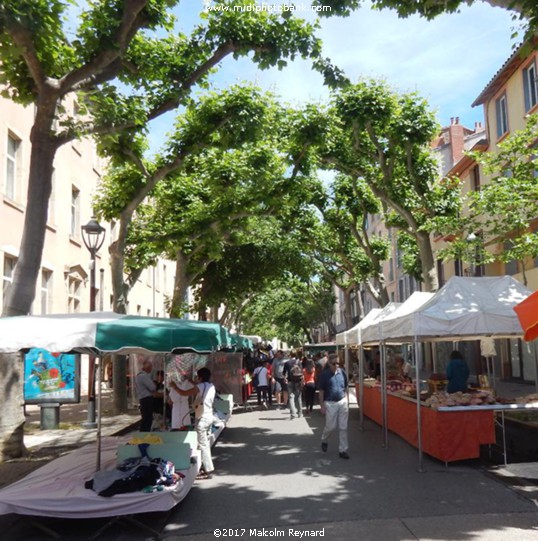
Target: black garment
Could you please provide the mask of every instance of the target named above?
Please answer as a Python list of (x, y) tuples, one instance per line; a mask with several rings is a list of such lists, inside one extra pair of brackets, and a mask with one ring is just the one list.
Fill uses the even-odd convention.
[(140, 406), (141, 419), (140, 426), (140, 432), (150, 432), (152, 425), (153, 421), (154, 403), (154, 397), (147, 397), (139, 400)]
[(307, 383), (304, 388), (305, 398), (305, 406), (307, 410), (311, 411), (313, 410), (316, 388), (316, 384), (313, 382), (309, 383)]

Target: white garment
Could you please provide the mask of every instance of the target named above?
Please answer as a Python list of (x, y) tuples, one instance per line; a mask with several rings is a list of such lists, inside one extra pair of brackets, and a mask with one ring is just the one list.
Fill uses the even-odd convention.
[[(170, 388), (169, 393), (170, 399), (172, 400), (171, 429), (177, 429), (190, 424), (189, 407), (189, 397), (180, 395), (174, 388)], [(188, 390), (194, 387), (189, 381), (185, 380), (175, 384), (182, 390)]]
[(322, 442), (327, 442), (328, 439), (331, 433), (338, 427), (339, 431), (339, 452), (348, 452), (348, 433), (347, 435), (348, 418), (349, 412), (347, 399), (344, 397), (343, 399), (337, 402), (324, 402), (326, 412), (325, 415), (325, 427), (321, 438)]
[(204, 383), (199, 383), (197, 384), (199, 391), (201, 397), (203, 397), (203, 413), (202, 417), (206, 419), (213, 420), (213, 405), (216, 394), (215, 386), (211, 383), (206, 382)]
[(211, 447), (209, 439), (209, 435), (211, 431), (213, 420), (213, 405), (216, 393), (215, 385), (207, 382), (197, 384), (200, 395), (203, 399), (203, 413), (201, 417), (196, 420), (196, 427), (198, 446), (201, 452), (202, 466), (207, 473), (212, 472), (214, 469), (211, 453)]

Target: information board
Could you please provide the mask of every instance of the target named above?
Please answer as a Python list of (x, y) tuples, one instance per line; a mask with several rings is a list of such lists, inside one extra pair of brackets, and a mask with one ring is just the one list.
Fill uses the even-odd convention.
[(38, 348), (32, 348), (24, 357), (24, 401), (28, 403), (37, 404), (49, 402), (68, 403), (80, 403), (80, 354), (67, 354), (52, 352)]

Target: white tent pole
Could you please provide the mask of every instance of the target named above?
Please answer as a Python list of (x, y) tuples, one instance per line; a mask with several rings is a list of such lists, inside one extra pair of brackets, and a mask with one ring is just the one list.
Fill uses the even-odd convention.
[(98, 384), (97, 403), (97, 409), (98, 413), (97, 418), (97, 450), (96, 467), (96, 471), (100, 471), (101, 467), (101, 435), (102, 403), (102, 356), (96, 357), (97, 380)]
[(414, 345), (415, 353), (414, 351), (415, 365), (416, 391), (417, 407), (417, 441), (419, 465), (418, 470), (420, 472), (424, 472), (423, 465), (422, 440), (421, 406), (420, 393), (420, 375), (421, 353), (419, 350), (419, 343), (417, 337), (415, 337)]
[(362, 432), (364, 429), (364, 415), (363, 411), (364, 393), (364, 349), (362, 345), (359, 345), (359, 396), (358, 401), (359, 405), (360, 421), (359, 427)]
[(533, 344), (534, 345), (534, 349), (535, 369), (535, 385), (536, 391), (538, 394), (538, 355), (537, 340), (535, 340)]
[(386, 367), (386, 351), (385, 342), (381, 342), (380, 345), (381, 352), (380, 359), (381, 384), (382, 408), (383, 436), (384, 437), (383, 446), (386, 450), (388, 447), (388, 438), (387, 415), (387, 390)]
[(349, 350), (347, 336), (348, 335), (344, 334), (344, 359), (345, 371), (348, 378), (348, 384), (349, 382), (349, 377), (350, 373), (349, 368)]
[(495, 358), (494, 356), (490, 356), (491, 365), (492, 375), (492, 387), (495, 392), (497, 387), (496, 382), (495, 360)]

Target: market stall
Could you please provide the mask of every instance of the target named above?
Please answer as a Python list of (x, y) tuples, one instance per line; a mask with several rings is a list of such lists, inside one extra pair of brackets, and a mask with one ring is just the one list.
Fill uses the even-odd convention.
[[(480, 410), (468, 408), (455, 410), (448, 408), (441, 410), (421, 405), (421, 418), (422, 448), (425, 453), (446, 463), (461, 460), (479, 457), (480, 445), (495, 443), (495, 435), (494, 418), (491, 410)], [(387, 406), (387, 429), (401, 437), (413, 446), (418, 447), (417, 407), (416, 400), (388, 393), (386, 402)], [(364, 415), (383, 426), (383, 415), (381, 397), (381, 388), (367, 383), (363, 388), (363, 399)], [(357, 395), (361, 392), (356, 385)]]
[[(162, 354), (192, 352), (208, 354), (223, 348), (231, 347), (231, 338), (228, 330), (217, 323), (201, 321), (131, 316), (109, 312), (91, 312), (72, 314), (58, 314), (39, 316), (21, 316), (0, 318), (0, 352), (15, 352), (37, 347), (53, 352), (75, 352), (96, 355), (99, 367), (104, 355), (113, 354), (142, 353), (147, 354)], [(101, 386), (99, 381), (97, 403), (97, 436), (96, 469), (100, 470), (101, 460)], [(101, 370), (97, 371), (101, 378)]]
[[(506, 277), (453, 277), (433, 296), (416, 309), (399, 314), (395, 311), (370, 328), (368, 339), (371, 343), (379, 343), (383, 350), (386, 343), (414, 343), (415, 392), (420, 398), (420, 387), (421, 349), (418, 342), (435, 341), (457, 341), (479, 339), (483, 337), (500, 338), (520, 337), (524, 334), (514, 312), (514, 307), (531, 293), (527, 288), (512, 278)], [(422, 436), (422, 430), (432, 430), (436, 433), (443, 433), (442, 429), (429, 426), (432, 418), (438, 423), (444, 423), (447, 418), (444, 413), (456, 413), (462, 425), (467, 418), (473, 419), (472, 415), (464, 416), (460, 414), (473, 412), (474, 405), (469, 405), (463, 410), (439, 410), (433, 416), (420, 400), (416, 400), (414, 406), (416, 410), (415, 427), (417, 433), (416, 442), (419, 453), (419, 469), (422, 469), (422, 460), (423, 444), (426, 438)], [(384, 406), (383, 399), (386, 394), (386, 380), (382, 371), (381, 386), (382, 392), (378, 392), (381, 410), (386, 415), (382, 426), (394, 426), (393, 422), (388, 420), (388, 396)], [(483, 415), (491, 417), (484, 423), (492, 428), (494, 407), (489, 407)], [(473, 421), (469, 421), (470, 425), (463, 430), (464, 435), (472, 432)], [(427, 415), (428, 423), (422, 421), (423, 414)], [(465, 448), (465, 443), (460, 442), (460, 446)], [(446, 452), (441, 456), (450, 457)], [(382, 366), (387, 359), (382, 358)], [(368, 334), (366, 329), (362, 335)]]

